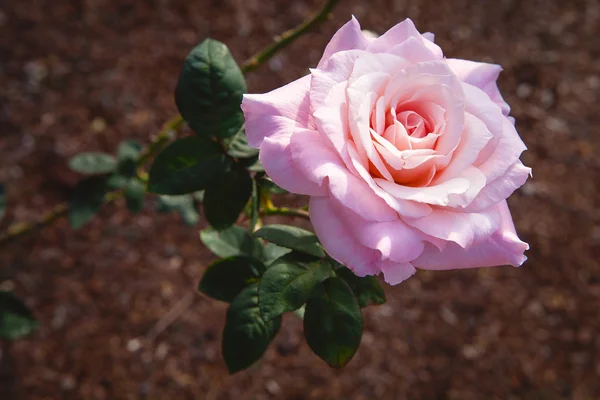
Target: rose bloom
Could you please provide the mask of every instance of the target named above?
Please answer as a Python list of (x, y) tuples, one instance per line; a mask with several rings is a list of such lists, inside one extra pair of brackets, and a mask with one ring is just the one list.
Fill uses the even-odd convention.
[(308, 75), (269, 93), (245, 95), (241, 106), (245, 114), (248, 144), (260, 150), (260, 159), (267, 173), (277, 184), (291, 192), (310, 196), (309, 213), (315, 232), (329, 255), (359, 276), (382, 274), (388, 283), (397, 284), (414, 274), (416, 269), (439, 270), (504, 265), (520, 266), (527, 258), (522, 254), (530, 247), (518, 237), (505, 199), (524, 183), (532, 171), (518, 159), (526, 147), (515, 129), (513, 120), (496, 84), (501, 66), (445, 57), (430, 33), (420, 34), (408, 18), (377, 38), (364, 36), (357, 20), (353, 18), (334, 35), (317, 67)]

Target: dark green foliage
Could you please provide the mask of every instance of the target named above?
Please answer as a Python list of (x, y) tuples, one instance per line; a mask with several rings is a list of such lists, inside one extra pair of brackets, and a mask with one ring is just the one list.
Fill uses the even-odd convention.
[(308, 344), (313, 351), (331, 367), (340, 368), (344, 366), (352, 359), (360, 344), (363, 326), (362, 314), (358, 303), (351, 289), (346, 282), (339, 278), (329, 278), (318, 287), (307, 303), (304, 318), (304, 332)]
[(234, 136), (243, 124), (244, 118), (240, 106), (243, 94), (246, 90), (246, 84), (242, 73), (226, 45), (213, 39), (207, 39), (192, 50), (186, 58), (178, 82), (175, 93), (175, 100), (180, 113), (190, 126), (197, 134), (207, 137), (228, 138)]

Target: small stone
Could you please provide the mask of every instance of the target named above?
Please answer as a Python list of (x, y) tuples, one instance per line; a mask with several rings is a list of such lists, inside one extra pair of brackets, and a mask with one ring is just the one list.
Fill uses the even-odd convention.
[(529, 97), (531, 94), (533, 90), (532, 86), (528, 83), (522, 83), (518, 85), (516, 89), (516, 93), (518, 97), (523, 99)]
[(265, 385), (266, 390), (272, 395), (276, 396), (277, 395), (281, 392), (281, 388), (279, 384), (274, 380), (268, 380)]
[(131, 352), (136, 352), (141, 349), (142, 345), (141, 341), (138, 338), (134, 338), (134, 339), (129, 340), (127, 344), (127, 350)]

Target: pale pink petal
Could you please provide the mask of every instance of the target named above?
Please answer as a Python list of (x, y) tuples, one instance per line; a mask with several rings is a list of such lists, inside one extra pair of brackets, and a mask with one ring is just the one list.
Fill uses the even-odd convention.
[(501, 122), (502, 126), (502, 134), (497, 143), (495, 148), (491, 149), (491, 153), (487, 159), (479, 161), (479, 159), (473, 164), (484, 173), (489, 182), (495, 180), (504, 174), (510, 166), (512, 166), (519, 158), (522, 152), (527, 149), (525, 145), (512, 124), (507, 118), (502, 118)]
[(464, 248), (471, 246), (474, 243), (486, 239), (499, 229), (501, 222), (501, 214), (495, 205), (487, 210), (477, 213), (462, 213), (439, 209), (435, 210), (427, 216), (419, 219), (404, 219), (407, 224), (430, 236), (441, 239), (453, 242)]
[[(295, 165), (292, 156), (290, 144), (292, 133), (286, 133), (267, 137), (264, 139), (260, 147), (259, 158), (266, 172), (273, 180), (276, 184), (289, 191), (295, 193), (313, 196), (322, 196), (328, 194), (327, 189), (308, 179), (305, 176)], [(297, 135), (301, 135), (305, 132), (298, 132)]]
[(348, 78), (349, 86), (352, 86), (356, 80), (364, 76), (375, 72), (379, 72), (388, 75), (388, 79), (399, 72), (403, 69), (410, 66), (410, 62), (403, 58), (390, 54), (383, 53), (373, 54), (364, 51), (355, 61), (353, 67), (352, 72)]
[(378, 268), (383, 272), (384, 279), (388, 284), (392, 285), (396, 285), (404, 281), (416, 273), (416, 269), (412, 265), (411, 263), (401, 263), (395, 262), (388, 260), (383, 260), (378, 264)]
[(522, 186), (531, 175), (531, 168), (525, 167), (521, 161), (517, 161), (501, 176), (495, 180), (486, 184), (486, 185), (469, 205), (462, 211), (467, 212), (476, 212), (485, 209), (506, 199), (517, 189)]
[(308, 75), (284, 86), (264, 94), (245, 94), (241, 106), (245, 116), (245, 127), (248, 143), (251, 147), (259, 148), (264, 138), (275, 135), (290, 134), (297, 128), (315, 128), (310, 115), (310, 107), (309, 90), (311, 77)]
[(339, 214), (337, 209), (332, 205), (331, 200), (327, 197), (310, 197), (309, 210), (312, 225), (321, 243), (327, 252), (332, 258), (351, 269), (357, 276), (376, 275), (379, 271), (376, 266), (381, 259), (381, 253), (377, 250), (371, 249), (360, 244), (357, 239), (350, 232), (347, 223)]
[[(370, 248), (377, 249), (382, 253), (383, 257), (396, 262), (407, 262), (413, 260), (419, 256), (423, 250), (424, 246), (424, 239), (415, 229), (406, 225), (403, 221), (399, 219), (389, 222), (376, 222), (376, 223), (365, 221), (357, 215), (351, 219), (354, 224), (356, 234), (360, 242)], [(361, 222), (360, 226), (357, 226), (357, 221)]]
[(351, 20), (341, 27), (334, 35), (326, 47), (323, 55), (318, 64), (318, 68), (322, 67), (332, 55), (341, 51), (354, 49), (363, 50), (369, 45), (370, 40), (366, 38), (362, 31), (359, 23), (353, 15)]
[(442, 133), (436, 143), (436, 150), (441, 154), (447, 154), (455, 149), (459, 142), (464, 123), (464, 96), (462, 84), (443, 61), (420, 63), (405, 69), (393, 77), (385, 89), (384, 95), (390, 108), (394, 108), (398, 113), (418, 107), (423, 107), (424, 103), (434, 103), (445, 110), (443, 135)]
[(434, 33), (430, 32), (424, 32), (426, 33), (422, 33), (423, 38), (433, 43), (435, 42), (435, 37)]
[(427, 244), (421, 256), (412, 262), (414, 266), (421, 269), (438, 270), (484, 267), (505, 265), (520, 266), (528, 258), (523, 255), (524, 251), (529, 249), (529, 245), (517, 237), (507, 204), (505, 200), (496, 206), (501, 216), (501, 226), (492, 236), (466, 248), (450, 242), (442, 252), (438, 249), (431, 245)]
[(314, 109), (313, 115), (318, 129), (322, 136), (328, 140), (336, 151), (341, 154), (345, 148), (349, 137), (348, 116), (348, 107), (346, 101), (346, 82), (340, 82), (331, 88), (322, 104), (319, 108)]
[(348, 171), (340, 157), (335, 151), (329, 148), (327, 144), (316, 131), (306, 131), (301, 134), (295, 133), (291, 140), (291, 150), (295, 166), (308, 178), (321, 186), (326, 177), (331, 194), (341, 203), (340, 207), (347, 207), (357, 213), (366, 221), (392, 221), (398, 218), (397, 213), (392, 209), (379, 197), (373, 192), (363, 180), (353, 175)]
[(395, 55), (404, 58), (412, 63), (440, 60), (441, 58), (437, 52), (437, 54), (431, 51), (428, 47), (424, 45), (423, 41), (414, 37), (410, 37), (405, 41), (389, 49), (386, 53)]
[(424, 247), (424, 241), (430, 237), (423, 234), (419, 231), (407, 225), (396, 216), (395, 220), (382, 222), (372, 221), (365, 219), (364, 215), (356, 212), (346, 207), (338, 200), (330, 197), (330, 203), (337, 211), (337, 215), (341, 217), (346, 223), (347, 228), (349, 229), (348, 233), (357, 238), (361, 245), (367, 246), (369, 248), (379, 250), (383, 259), (389, 259), (395, 262), (408, 262), (418, 257), (421, 253)]
[(355, 170), (358, 174), (378, 196), (382, 198), (390, 207), (397, 211), (400, 215), (417, 218), (427, 215), (432, 212), (432, 208), (429, 205), (407, 200), (397, 199), (393, 197), (378, 185), (365, 167), (358, 160), (358, 155), (355, 147), (353, 143), (349, 143), (347, 148), (350, 159)]
[(388, 74), (377, 72), (373, 72), (362, 76), (356, 79), (353, 84), (346, 89), (348, 104), (349, 128), (361, 160), (365, 164), (365, 157), (369, 160), (384, 178), (392, 181), (393, 179), (390, 173), (385, 166), (378, 152), (374, 149), (370, 131), (370, 116), (378, 98), (389, 78)]
[(452, 158), (447, 167), (436, 176), (431, 185), (435, 185), (458, 175), (465, 169), (473, 165), (479, 154), (493, 136), (489, 131), (484, 123), (470, 113), (465, 113), (465, 124), (459, 144), (452, 154)]
[(310, 100), (312, 109), (316, 110), (322, 106), (329, 93), (337, 84), (348, 81), (353, 69), (355, 60), (362, 55), (370, 54), (360, 50), (349, 50), (336, 53), (322, 66), (317, 69), (311, 69)]
[(504, 115), (508, 116), (510, 112), (510, 108), (501, 95), (496, 83), (502, 68), (500, 65), (472, 61), (459, 59), (446, 59), (448, 64), (461, 81), (475, 86), (481, 89), (501, 108)]
[(432, 42), (423, 38), (416, 28), (412, 20), (407, 19), (394, 26), (378, 38), (371, 42), (366, 49), (368, 52), (375, 53), (386, 53), (388, 50), (396, 45), (400, 44), (412, 37), (417, 39), (433, 53), (439, 58), (443, 58), (443, 54), (440, 48)]
[(375, 178), (375, 182), (384, 190), (396, 199), (407, 200), (433, 205), (451, 207), (466, 207), (477, 195), (485, 185), (486, 181), (485, 177), (476, 167), (469, 167), (461, 172), (458, 176), (433, 186), (421, 187), (414, 187), (401, 185), (379, 178)]

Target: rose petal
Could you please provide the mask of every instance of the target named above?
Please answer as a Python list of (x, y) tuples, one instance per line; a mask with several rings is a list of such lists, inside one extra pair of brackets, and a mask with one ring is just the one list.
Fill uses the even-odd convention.
[(290, 145), (290, 141), (293, 135), (299, 134), (298, 140), (304, 140), (300, 137), (306, 132), (301, 131), (294, 134), (288, 133), (266, 137), (263, 141), (260, 147), (259, 158), (266, 172), (273, 180), (276, 184), (289, 191), (295, 193), (313, 196), (322, 196), (327, 194), (326, 188), (320, 186), (316, 183), (308, 179), (295, 165), (292, 156)]
[(353, 15), (351, 20), (341, 27), (334, 35), (326, 47), (323, 55), (318, 64), (318, 68), (322, 67), (331, 56), (336, 53), (341, 51), (355, 49), (364, 50), (369, 45), (370, 40), (366, 38), (362, 31), (359, 23)]
[(502, 68), (500, 65), (477, 62), (459, 59), (445, 59), (450, 67), (459, 78), (463, 82), (473, 85), (481, 89), (501, 108), (504, 115), (508, 116), (510, 112), (510, 107), (504, 100), (501, 95), (496, 83)]
[(327, 197), (311, 197), (309, 205), (309, 209), (311, 222), (316, 233), (328, 254), (337, 261), (351, 269), (358, 276), (374, 275), (379, 272), (376, 265), (381, 259), (381, 255), (379, 251), (368, 248), (360, 244), (356, 238), (350, 233), (346, 222), (338, 213), (338, 209), (331, 204), (331, 200)]
[(259, 148), (264, 138), (275, 135), (286, 134), (291, 134), (296, 127), (305, 128), (315, 128), (310, 113), (309, 89), (311, 77), (308, 75), (284, 86), (264, 94), (245, 94), (241, 106), (245, 116), (245, 127), (248, 143), (251, 147)]
[(417, 218), (427, 215), (432, 212), (432, 209), (429, 205), (407, 200), (397, 199), (393, 197), (378, 185), (365, 167), (358, 160), (358, 155), (355, 147), (353, 143), (349, 143), (347, 147), (348, 153), (354, 168), (358, 174), (378, 196), (382, 198), (389, 206), (400, 214), (400, 215)]
[(388, 260), (383, 260), (378, 264), (378, 268), (383, 272), (384, 279), (388, 284), (392, 285), (396, 285), (404, 281), (409, 278), (416, 273), (416, 269), (412, 265), (411, 263), (399, 263)]
[(424, 39), (422, 35), (419, 33), (411, 19), (406, 19), (394, 26), (378, 38), (374, 40), (366, 47), (366, 51), (373, 53), (385, 53), (391, 48), (413, 37), (421, 41), (422, 45), (426, 47), (439, 58), (443, 58), (443, 54), (440, 48), (432, 42)]
[(330, 193), (340, 202), (343, 207), (347, 207), (359, 214), (366, 221), (392, 221), (398, 218), (397, 213), (372, 191), (364, 181), (351, 174), (347, 169), (340, 158), (315, 131), (306, 131), (301, 134), (293, 134), (291, 141), (291, 151), (295, 165), (306, 177), (320, 186), (327, 177)]
[(400, 44), (396, 45), (389, 49), (387, 53), (401, 57), (413, 63), (440, 60), (441, 58), (438, 53), (433, 52), (420, 40), (414, 37), (410, 37), (405, 41)]
[(479, 154), (486, 145), (493, 137), (483, 122), (469, 113), (465, 113), (465, 124), (458, 147), (453, 152), (451, 161), (445, 169), (436, 176), (432, 183), (434, 185), (445, 181), (458, 175), (467, 168), (473, 165)]
[(363, 165), (367, 165), (367, 158), (375, 167), (384, 178), (393, 181), (392, 176), (385, 166), (379, 154), (374, 148), (370, 132), (370, 116), (380, 93), (389, 79), (389, 75), (383, 73), (376, 72), (364, 75), (355, 80), (353, 84), (346, 89), (348, 104), (349, 128)]
[(522, 186), (531, 175), (531, 168), (525, 167), (521, 161), (517, 161), (501, 176), (495, 180), (486, 184), (486, 185), (469, 205), (461, 211), (468, 212), (476, 212), (485, 209), (506, 199), (517, 189)]
[(434, 186), (420, 187), (414, 187), (401, 185), (379, 178), (375, 178), (375, 182), (384, 190), (396, 199), (409, 200), (434, 205), (450, 207), (456, 207), (460, 206), (465, 207), (473, 200), (485, 185), (486, 181), (485, 177), (476, 167), (470, 167), (462, 171), (460, 175)]
[(442, 252), (431, 245), (427, 244), (421, 256), (411, 263), (419, 269), (442, 270), (508, 265), (519, 266), (528, 258), (523, 255), (524, 251), (529, 249), (529, 245), (523, 242), (517, 237), (508, 207), (505, 201), (495, 206), (501, 216), (501, 225), (499, 230), (488, 238), (469, 247), (463, 248), (457, 244), (449, 243)]
[(444, 210), (438, 209), (425, 217), (417, 219), (411, 219), (405, 218), (406, 223), (411, 226), (418, 229), (422, 232), (433, 237), (453, 242), (464, 248), (470, 247), (473, 243), (486, 239), (496, 232), (500, 226), (501, 220), (501, 215), (498, 209), (494, 206), (487, 210), (477, 213), (461, 213), (448, 210)]

